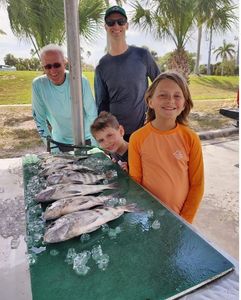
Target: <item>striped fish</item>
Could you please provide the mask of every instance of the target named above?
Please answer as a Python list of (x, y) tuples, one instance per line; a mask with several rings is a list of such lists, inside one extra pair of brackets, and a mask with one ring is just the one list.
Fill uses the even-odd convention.
[(86, 233), (92, 232), (96, 230), (102, 225), (110, 221), (118, 218), (125, 212), (132, 212), (139, 211), (134, 203), (129, 205), (114, 207), (106, 207), (89, 210), (85, 210), (71, 213), (63, 216), (59, 218), (50, 225), (47, 229), (44, 235), (44, 241), (48, 243), (55, 243), (67, 240), (80, 235)]
[(117, 189), (117, 184), (113, 183), (111, 184), (107, 184), (105, 185), (101, 184), (95, 185), (73, 184), (60, 184), (48, 187), (40, 192), (35, 196), (35, 200), (39, 202), (47, 202), (61, 199), (74, 196), (96, 194), (108, 189)]
[(49, 175), (47, 178), (47, 183), (50, 185), (60, 184), (67, 183), (73, 183), (90, 184), (94, 184), (98, 182), (107, 178), (108, 177), (104, 174), (96, 174), (89, 172), (84, 173), (78, 172), (68, 171), (70, 172), (66, 172), (55, 174)]
[(43, 169), (39, 172), (39, 175), (45, 177), (50, 176), (54, 174), (58, 174), (73, 171), (71, 172), (75, 171), (87, 173), (88, 172), (96, 174), (96, 170), (80, 164), (69, 164), (58, 162), (60, 163), (54, 164)]
[(98, 205), (103, 205), (104, 203), (112, 198), (111, 195), (109, 196), (97, 196), (99, 197), (91, 196), (79, 196), (68, 198), (66, 198), (58, 200), (47, 206), (46, 211), (45, 209), (44, 217), (46, 220), (55, 219), (63, 215), (77, 211), (82, 210), (88, 209)]

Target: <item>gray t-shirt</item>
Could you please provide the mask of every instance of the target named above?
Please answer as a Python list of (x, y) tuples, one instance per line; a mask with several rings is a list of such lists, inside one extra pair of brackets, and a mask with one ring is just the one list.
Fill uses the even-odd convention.
[(120, 124), (124, 126), (125, 134), (130, 134), (139, 128), (144, 124), (146, 108), (144, 97), (145, 92), (148, 86), (148, 76), (153, 81), (160, 72), (158, 67), (149, 51), (144, 48), (129, 46), (127, 51), (121, 55), (113, 56), (106, 54), (100, 61), (95, 71), (95, 94), (98, 113), (101, 111), (108, 111), (117, 117)]

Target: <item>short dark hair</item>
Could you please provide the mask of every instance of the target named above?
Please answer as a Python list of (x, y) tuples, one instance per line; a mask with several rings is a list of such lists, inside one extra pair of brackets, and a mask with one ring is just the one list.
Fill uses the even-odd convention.
[(90, 127), (91, 134), (94, 136), (96, 132), (100, 131), (108, 127), (115, 128), (113, 129), (118, 129), (120, 125), (116, 117), (109, 112), (103, 111), (99, 113), (99, 115), (94, 121)]

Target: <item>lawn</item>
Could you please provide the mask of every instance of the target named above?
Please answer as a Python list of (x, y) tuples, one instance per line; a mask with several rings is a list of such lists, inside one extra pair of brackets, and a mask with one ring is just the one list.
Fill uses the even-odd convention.
[[(222, 76), (200, 76), (190, 75), (190, 88), (193, 100), (215, 100), (219, 99), (226, 100), (235, 99), (238, 86), (239, 82), (239, 77), (235, 76)], [(42, 74), (42, 72), (32, 71), (0, 71), (0, 105), (5, 104), (31, 104), (31, 83), (33, 79), (37, 76)], [(89, 80), (93, 91), (94, 84), (94, 72), (84, 72), (84, 74)]]
[[(213, 129), (219, 129), (233, 126), (234, 121), (219, 114), (219, 109), (222, 107), (237, 105), (235, 101), (238, 84), (238, 77), (191, 76), (190, 81), (190, 87), (194, 101), (194, 107), (190, 115), (190, 126), (196, 131), (201, 131)], [(8, 106), (0, 105), (0, 158), (13, 157), (21, 156), (27, 153), (36, 153), (46, 150), (41, 141), (37, 132), (36, 127), (32, 117), (31, 106)], [(18, 104), (31, 103), (31, 83), (34, 77), (38, 76), (41, 72), (24, 71), (8, 72), (1, 71), (0, 74), (0, 104)], [(93, 89), (93, 84), (94, 72), (87, 72), (85, 73)], [(208, 101), (198, 101), (204, 99)]]

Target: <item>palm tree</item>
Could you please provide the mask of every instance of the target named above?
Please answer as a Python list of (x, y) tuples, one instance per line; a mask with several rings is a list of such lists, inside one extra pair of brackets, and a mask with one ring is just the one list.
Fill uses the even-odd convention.
[(136, 1), (132, 6), (134, 8), (133, 15), (131, 19), (135, 26), (140, 28), (145, 31), (153, 34), (155, 38), (162, 40), (170, 39), (174, 43), (176, 48), (171, 57), (168, 63), (168, 69), (175, 69), (183, 74), (187, 79), (189, 72), (187, 52), (185, 50), (185, 46), (191, 35), (191, 32), (193, 28), (195, 15), (195, 0), (147, 0), (145, 2), (148, 8), (143, 7), (140, 2)]
[(223, 39), (223, 45), (214, 50), (213, 53), (217, 54), (216, 55), (216, 60), (220, 57), (222, 60), (222, 69), (221, 74), (223, 77), (223, 67), (225, 62), (228, 61), (229, 57), (231, 59), (233, 59), (236, 53), (235, 49), (234, 51), (235, 45), (231, 43), (226, 43), (225, 39), (224, 41)]
[[(6, 0), (0, 0), (0, 8), (6, 6)], [(6, 34), (1, 28), (0, 31), (0, 35), (6, 35)]]
[[(64, 4), (63, 1), (57, 0), (40, 0), (36, 1), (30, 0), (6, 0), (8, 5), (7, 7), (11, 28), (15, 35), (20, 38), (25, 38), (32, 42), (35, 51), (37, 54), (40, 48), (49, 43), (55, 43), (60, 45), (64, 42), (65, 38)], [(98, 23), (99, 24), (103, 22), (102, 14), (106, 7), (104, 0), (96, 0), (92, 1), (84, 0), (79, 0), (80, 28), (80, 35), (89, 40), (96, 36), (99, 29)]]
[[(125, 0), (116, 0), (116, 4), (120, 6), (122, 6), (122, 4), (128, 2)], [(106, 6), (109, 7), (110, 5), (109, 1), (107, 0), (105, 0)]]
[(226, 5), (214, 11), (211, 17), (207, 22), (207, 27), (209, 30), (210, 35), (209, 38), (208, 62), (207, 69), (207, 74), (209, 75), (211, 74), (211, 70), (210, 66), (211, 64), (211, 60), (212, 40), (213, 32), (220, 33), (222, 33), (228, 30), (231, 30), (232, 26), (232, 24), (235, 24), (238, 19), (238, 18), (235, 14), (235, 12), (237, 8), (235, 5), (231, 6)]
[(221, 14), (217, 14), (216, 11), (223, 11), (223, 7), (226, 7), (226, 11), (230, 9), (231, 11), (232, 9), (232, 0), (197, 0), (196, 5), (196, 19), (198, 30), (198, 31), (197, 54), (195, 68), (194, 72), (198, 75), (199, 75), (199, 66), (200, 56), (201, 42), (203, 25), (207, 24), (209, 22), (215, 18), (217, 18), (216, 22), (219, 22), (218, 26), (220, 30), (224, 32), (229, 29), (229, 22), (231, 22), (230, 18), (226, 21), (227, 15), (226, 13)]
[(0, 28), (0, 35), (6, 35), (6, 33), (2, 30)]

